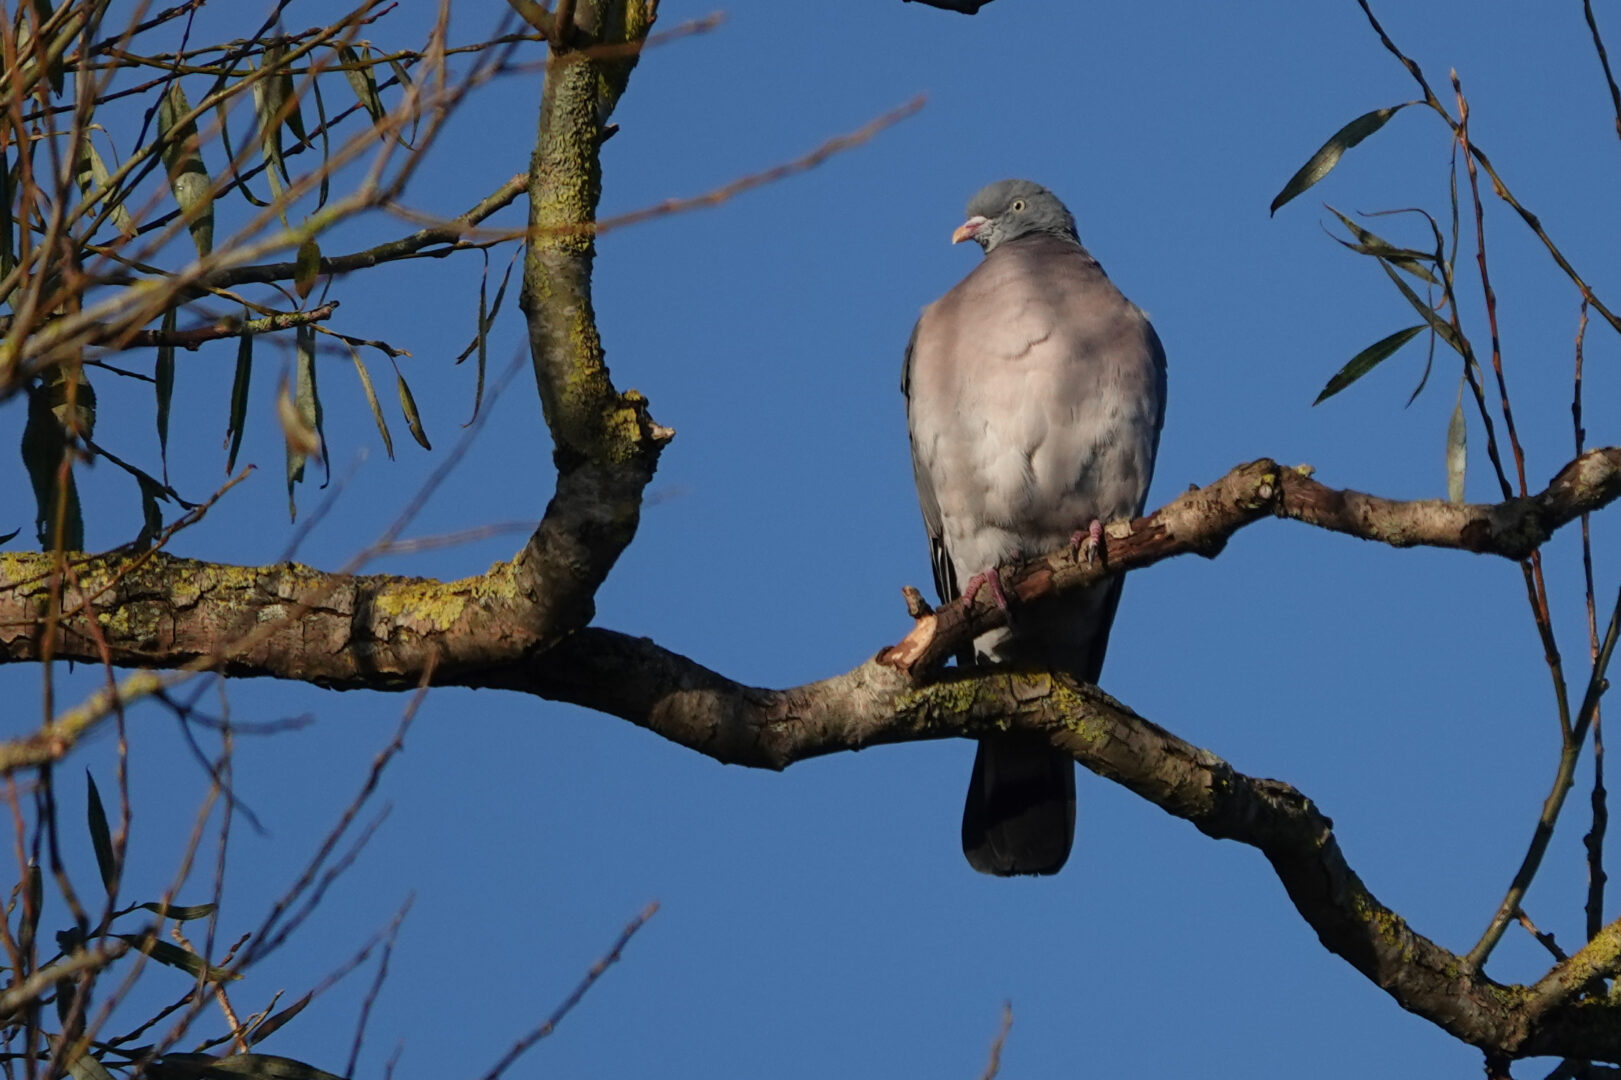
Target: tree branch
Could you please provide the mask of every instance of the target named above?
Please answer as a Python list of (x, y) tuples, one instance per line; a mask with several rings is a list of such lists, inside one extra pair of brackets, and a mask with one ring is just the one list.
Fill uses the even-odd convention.
[(198, 326), (166, 333), (161, 330), (142, 330), (126, 335), (122, 348), (174, 346), (194, 350), (205, 342), (237, 337), (244, 334), (266, 334), (320, 322), (330, 318), (340, 303), (333, 299), (317, 307), (302, 311), (280, 312), (258, 319), (223, 318)]
[(1096, 688), (1042, 671), (948, 672), (940, 682), (918, 689), (901, 673), (874, 661), (829, 680), (781, 691), (743, 686), (644, 639), (591, 628), (574, 635), (540, 658), (513, 688), (611, 713), (723, 762), (779, 769), (805, 758), (872, 745), (1015, 730), (1042, 734), (1088, 769), (1129, 789), (1213, 838), (1236, 840), (1263, 852), (1301, 915), (1329, 948), (1407, 1008), (1467, 1043), (1511, 1057), (1557, 1054), (1616, 1061), (1621, 1055), (1621, 1004), (1576, 995), (1596, 974), (1613, 968), (1621, 923), (1533, 988), (1498, 983), (1468, 968), (1461, 957), (1419, 934), (1368, 890), (1343, 857), (1329, 819), (1304, 795), (1284, 782), (1248, 777), (1217, 757), (1144, 719)]
[[(548, 639), (586, 625), (594, 614), (594, 594), (638, 527), (642, 494), (673, 431), (652, 421), (645, 398), (634, 391), (619, 392), (611, 382), (592, 308), (591, 277), (595, 248), (590, 232), (601, 191), (600, 149), (607, 122), (638, 58), (634, 49), (626, 56), (606, 59), (574, 54), (550, 64), (541, 101), (538, 137), (529, 172), (529, 228), (520, 304), (528, 320), (533, 367), (558, 471), (556, 492), (536, 533), (512, 565), (516, 582), (534, 604), (537, 632)], [(578, 6), (573, 32), (594, 35), (593, 44), (639, 43), (652, 27), (657, 6), (651, 0), (603, 0)]]
[[(782, 690), (746, 687), (649, 641), (599, 629), (573, 629), (536, 613), (535, 575), (518, 560), (463, 581), (327, 574), (302, 566), (228, 567), (157, 554), (85, 558), (63, 583), (58, 619), (44, 619), (53, 568), (49, 553), (0, 554), (0, 662), (31, 661), (44, 654), (126, 666), (215, 668), (229, 675), (295, 678), (329, 687), (405, 690), (431, 672), (433, 684), (507, 689), (584, 706), (622, 718), (722, 762), (779, 770), (802, 759), (879, 744), (976, 735), (1008, 727), (1039, 733), (1080, 762), (1211, 835), (1255, 846), (1267, 857), (1295, 905), (1326, 945), (1406, 1007), (1466, 1042), (1513, 1057), (1538, 1053), (1621, 1061), (1621, 1004), (1588, 995), (1595, 980), (1621, 966), (1621, 923), (1612, 926), (1532, 988), (1500, 985), (1413, 929), (1376, 899), (1344, 861), (1327, 818), (1303, 795), (1283, 782), (1253, 778), (1133, 713), (1097, 689), (1040, 671), (953, 672), (921, 688), (888, 654), (827, 680)], [(1078, 565), (1066, 551), (1011, 571), (1019, 595), (1037, 597), (1186, 552), (1213, 555), (1237, 529), (1270, 514), (1398, 546), (1423, 544), (1517, 557), (1572, 519), (1621, 496), (1621, 448), (1605, 448), (1577, 457), (1540, 495), (1488, 505), (1398, 501), (1333, 489), (1267, 460), (1240, 466), (1210, 486), (1187, 493), (1110, 541), (1108, 567)], [(96, 722), (91, 714), (0, 747), (0, 774), (61, 759)], [(982, 631), (978, 610), (950, 605), (925, 619), (948, 624), (933, 640)], [(573, 542), (590, 549), (600, 501), (570, 512), (583, 531)], [(606, 467), (575, 462), (574, 476), (593, 477)], [(556, 585), (566, 595), (583, 584), (577, 576)], [(561, 491), (548, 512), (559, 529), (558, 505), (568, 497)]]
[[(1565, 466), (1541, 494), (1492, 504), (1455, 504), (1441, 500), (1399, 501), (1326, 486), (1311, 478), (1307, 468), (1285, 468), (1268, 458), (1237, 467), (1212, 484), (1188, 492), (1147, 517), (1108, 526), (1105, 558), (1088, 565), (1067, 549), (999, 570), (1005, 594), (1023, 605), (1190, 551), (1214, 557), (1237, 530), (1265, 516), (1281, 517), (1395, 547), (1432, 546), (1523, 559), (1563, 525), (1621, 496), (1621, 446), (1587, 451)], [(935, 667), (981, 634), (1003, 624), (1006, 618), (987, 589), (970, 601), (958, 600), (920, 618), (905, 640), (879, 654), (879, 661), (911, 672)]]
[[(56, 564), (51, 553), (0, 553), (0, 663), (32, 662), (44, 655), (119, 666), (172, 669), (201, 664), (235, 675), (296, 679), (332, 688), (401, 690), (415, 686), (431, 661), (437, 684), (530, 690), (535, 658), (563, 633), (543, 609), (560, 601), (535, 594), (534, 537), (517, 559), (475, 577), (449, 582), (423, 578), (327, 573), (294, 563), (245, 568), (178, 558), (161, 552), (76, 557), (56, 621), (43, 617)], [(1621, 447), (1590, 450), (1567, 465), (1542, 494), (1495, 504), (1458, 505), (1432, 500), (1405, 502), (1330, 488), (1267, 459), (1239, 466), (1211, 485), (1188, 492), (1109, 540), (1105, 565), (1086, 566), (1062, 551), (1004, 571), (1013, 595), (1028, 601), (1183, 554), (1215, 555), (1235, 531), (1270, 514), (1398, 546), (1422, 544), (1515, 556), (1570, 521), (1621, 496)], [(549, 509), (552, 530), (565, 528), (565, 513), (579, 530), (567, 545), (585, 550), (603, 542), (594, 517), (605, 504), (590, 502), (595, 474), (615, 467), (573, 465), (579, 510), (568, 506), (562, 488)], [(946, 605), (918, 622), (935, 625), (929, 648), (982, 633), (999, 616), (993, 603)], [(873, 700), (864, 668), (814, 686), (814, 698), (861, 711)], [(721, 759), (779, 768), (796, 758), (777, 751), (734, 751)], [(602, 710), (626, 717), (647, 704), (615, 708), (611, 698)], [(844, 732), (820, 752), (849, 749)], [(894, 646), (878, 658), (895, 668)], [(107, 653), (85, 622), (93, 618)], [(576, 578), (558, 586), (568, 592), (579, 584)], [(665, 682), (689, 678), (670, 671)], [(598, 693), (633, 692), (609, 686)]]

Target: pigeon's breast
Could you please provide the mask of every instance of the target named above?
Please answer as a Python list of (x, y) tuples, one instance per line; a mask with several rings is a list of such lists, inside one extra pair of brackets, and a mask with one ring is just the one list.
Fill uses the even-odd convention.
[(924, 316), (916, 355), (930, 360), (912, 371), (912, 413), (929, 419), (922, 432), (914, 422), (920, 465), (930, 469), (945, 538), (960, 578), (999, 563), (1058, 547), (1091, 521), (1135, 516), (1147, 491), (1162, 404), (1157, 345), (1143, 315), (1123, 297), (1086, 253), (1072, 246), (1069, 252), (1034, 251), (1031, 257), (1001, 258), (1022, 253), (1000, 249)]

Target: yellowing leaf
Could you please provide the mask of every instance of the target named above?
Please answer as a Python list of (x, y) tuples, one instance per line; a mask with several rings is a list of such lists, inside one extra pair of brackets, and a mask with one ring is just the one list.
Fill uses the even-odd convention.
[(301, 243), (297, 250), (295, 265), (294, 282), (295, 289), (301, 299), (307, 299), (314, 287), (320, 273), (322, 256), (318, 243), (314, 237), (310, 236)]
[(211, 252), (214, 226), (212, 182), (201, 157), (198, 131), (194, 120), (188, 118), (191, 108), (177, 78), (170, 83), (159, 104), (158, 117), (159, 136), (162, 140), (162, 156), (172, 192), (187, 224), (199, 255), (205, 257)]

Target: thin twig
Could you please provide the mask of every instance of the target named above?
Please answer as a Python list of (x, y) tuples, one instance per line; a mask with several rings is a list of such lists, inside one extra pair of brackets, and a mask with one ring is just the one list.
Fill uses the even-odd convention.
[(1619, 594), (1605, 642), (1595, 663), (1588, 690), (1570, 737), (1563, 746), (1553, 786), (1544, 803), (1525, 855), (1503, 900), (1484, 933), (1465, 959), (1471, 969), (1478, 970), (1490, 955), (1516, 912), (1539, 868), (1553, 834), (1554, 828), (1572, 783), (1582, 744), (1600, 695), (1607, 684), (1604, 675), (1615, 643), (1617, 627), (1621, 620), (1621, 594)]
[(577, 1004), (611, 965), (618, 961), (623, 950), (631, 938), (659, 909), (658, 901), (650, 903), (626, 925), (607, 954), (594, 963), (583, 979), (545, 1021), (517, 1041), (481, 1080), (497, 1080), (517, 1059), (537, 1042), (553, 1033), (558, 1025)]
[[(1604, 754), (1600, 708), (1596, 707), (1593, 714), (1593, 789), (1590, 799), (1592, 826), (1583, 839), (1588, 865), (1588, 892), (1585, 910), (1587, 938), (1592, 941), (1603, 927), (1604, 896), (1607, 876), (1603, 866), (1603, 848), (1607, 825), (1607, 795), (1604, 783)], [(1590, 664), (1596, 665), (1600, 648), (1596, 615), (1596, 602), (1589, 515), (1584, 513), (1580, 520), (1587, 626), (1589, 638)], [(1584, 299), (1581, 307), (1575, 341), (1572, 410), (1574, 441), (1578, 455), (1586, 445), (1582, 413), (1582, 398), (1584, 375), (1584, 349), (1588, 305)]]
[(1611, 69), (1606, 49), (1599, 31), (1593, 11), (1591, 0), (1583, 0), (1584, 13), (1612, 100), (1612, 105), (1616, 115), (1616, 129), (1618, 137), (1621, 137), (1621, 89), (1617, 85)]
[(812, 169), (838, 154), (863, 144), (888, 128), (915, 114), (923, 108), (927, 98), (920, 95), (874, 119), (853, 132), (832, 138), (798, 159), (737, 179), (701, 195), (680, 199), (669, 199), (655, 205), (581, 226), (596, 235), (659, 217), (701, 208), (713, 207), (747, 191)]
[(1005, 1001), (1003, 1005), (1000, 1028), (991, 1045), (987, 1065), (979, 1080), (994, 1080), (1000, 1070), (1001, 1054), (1013, 1020), (1011, 1002)]
[(1476, 163), (1471, 151), (1468, 132), (1469, 108), (1455, 70), (1451, 77), (1459, 112), (1457, 139), (1463, 149), (1474, 214), (1477, 250), (1476, 254), (1491, 339), (1491, 360), (1498, 387), (1505, 428), (1515, 460), (1520, 496), (1527, 494), (1523, 447), (1518, 438), (1503, 368), (1495, 291), (1492, 287), (1488, 268), (1483, 205), (1480, 198)]
[(1517, 911), (1544, 857), (1565, 799), (1573, 783), (1581, 747), (1601, 696), (1608, 686), (1606, 673), (1621, 627), (1621, 590), (1618, 590), (1615, 606), (1570, 737), (1562, 749), (1554, 783), (1544, 803), (1525, 855), (1508, 891), (1481, 938), (1463, 960), (1472, 971), (1478, 971), (1489, 956)]
[(1547, 949), (1557, 962), (1563, 962), (1568, 959), (1568, 954), (1559, 946), (1553, 933), (1539, 930), (1522, 908), (1516, 912), (1516, 919), (1537, 941)]
[(124, 348), (171, 346), (194, 350), (205, 342), (238, 337), (244, 334), (266, 334), (316, 323), (331, 317), (340, 303), (334, 300), (304, 311), (281, 312), (264, 318), (247, 320), (227, 317), (200, 326), (165, 333), (161, 330), (141, 330), (122, 338)]
[[(1486, 153), (1479, 146), (1471, 146), (1472, 154), (1492, 181), (1494, 193), (1516, 211), (1526, 225), (1541, 242), (1556, 264), (1575, 285), (1580, 293), (1614, 330), (1621, 333), (1621, 318), (1600, 300), (1543, 228), (1538, 217), (1515, 197), (1495, 169)], [(1382, 43), (1403, 65), (1418, 83), (1425, 94), (1426, 103), (1439, 114), (1456, 134), (1457, 124), (1434, 95), (1418, 64), (1397, 47), (1372, 12), (1367, 0), (1356, 0)]]
[(399, 928), (412, 903), (412, 898), (408, 897), (405, 903), (392, 919), (387, 929), (379, 964), (373, 980), (363, 1000), (351, 1046), (351, 1050), (343, 1076), (348, 1077), (354, 1076), (369, 1019), (375, 1003), (386, 981), (393, 949), (396, 942)]
[[(838, 154), (864, 144), (889, 127), (917, 113), (927, 100), (921, 95), (873, 119), (856, 130), (829, 139), (798, 158), (735, 179), (698, 195), (669, 199), (597, 221), (544, 230), (548, 234), (562, 233), (599, 235), (658, 218), (718, 206), (743, 193), (813, 169)], [(420, 235), (431, 234), (438, 243), (459, 235), (464, 242), (488, 245), (532, 236), (529, 229), (480, 229), (469, 215), (448, 223), (393, 204), (387, 208), (398, 217), (423, 225)], [(513, 184), (522, 183), (525, 177), (514, 177), (498, 194), (507, 194)]]

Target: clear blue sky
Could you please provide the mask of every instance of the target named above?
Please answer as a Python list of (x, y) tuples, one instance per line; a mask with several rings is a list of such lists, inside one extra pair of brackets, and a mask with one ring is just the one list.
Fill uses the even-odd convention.
[[(647, 393), (657, 420), (676, 428), (638, 538), (599, 597), (599, 624), (653, 638), (741, 681), (786, 687), (848, 670), (906, 631), (899, 586), (929, 581), (897, 383), (901, 351), (916, 312), (973, 267), (977, 251), (947, 244), (969, 195), (988, 180), (1026, 175), (1061, 194), (1111, 277), (1152, 316), (1170, 356), (1170, 403), (1151, 505), (1260, 455), (1315, 465), (1323, 482), (1405, 498), (1444, 495), (1443, 441), (1459, 368), (1441, 351), (1428, 391), (1404, 409), (1424, 359), (1418, 343), (1331, 403), (1309, 407), (1324, 381), (1358, 349), (1414, 320), (1381, 272), (1324, 236), (1324, 209), (1444, 208), (1448, 143), (1438, 118), (1409, 109), (1275, 220), (1266, 207), (1286, 178), (1343, 122), (1416, 93), (1352, 3), (998, 0), (974, 18), (889, 0), (736, 5), (719, 31), (653, 51), (636, 72), (605, 156), (605, 213), (699, 192), (790, 158), (922, 92), (926, 109), (860, 150), (723, 206), (607, 235), (599, 246), (596, 305), (617, 384)], [(374, 841), (297, 940), (235, 991), (245, 1012), (279, 988), (302, 993), (415, 894), (360, 1064), (374, 1076), (401, 1042), (400, 1078), (477, 1076), (564, 996), (630, 917), (654, 898), (664, 906), (578, 1010), (510, 1074), (580, 1077), (974, 1077), (982, 1068), (1004, 998), (1015, 1008), (1003, 1076), (1425, 1077), (1478, 1075), (1479, 1055), (1410, 1015), (1317, 943), (1256, 851), (1212, 840), (1107, 782), (1082, 774), (1076, 855), (1057, 879), (997, 881), (969, 871), (956, 836), (972, 746), (953, 741), (837, 755), (775, 775), (721, 766), (612, 718), (519, 696), (446, 690), (431, 694), (381, 794), (394, 808)], [(1218, 560), (1180, 559), (1132, 576), (1102, 686), (1146, 716), (1254, 774), (1293, 782), (1333, 817), (1346, 857), (1378, 896), (1443, 945), (1465, 951), (1486, 923), (1516, 867), (1557, 761), (1557, 721), (1516, 567), (1464, 554), (1390, 550), (1280, 522), (1243, 531)], [(1605, 297), (1621, 303), (1615, 182), (1621, 149), (1578, 4), (1437, 1), (1377, 8), (1440, 89), (1455, 66), (1474, 102), (1474, 136)], [(370, 454), (299, 557), (332, 569), (377, 535), (452, 444), (472, 408), (472, 370), (449, 365), (472, 334), (480, 264), (469, 255), (339, 281), (337, 329), (400, 344), (436, 451), (421, 452), (394, 422), (398, 462), (384, 459), (346, 356), (322, 362), (328, 436), (339, 473)], [(311, 727), (242, 745), (236, 787), (268, 832), (237, 831), (223, 935), (247, 931), (315, 845), (391, 733), (404, 699), (257, 682), (231, 687), (236, 719), (313, 713)], [(1487, 213), (1507, 364), (1536, 487), (1570, 457), (1569, 382), (1577, 298), (1514, 218), (1494, 203)], [(531, 378), (522, 371), (414, 536), (540, 516), (552, 469)], [(527, 163), (539, 80), (523, 76), (477, 93), (408, 193), (415, 210), (456, 214)], [(177, 545), (182, 554), (246, 564), (277, 559), (289, 538), (267, 359), (242, 457), (262, 471)], [(206, 781), (160, 711), (143, 709), (133, 725), (137, 858), (156, 893)], [(218, 485), (232, 353), (228, 347), (182, 356), (170, 474), (193, 497)], [(1581, 937), (1583, 789), (1577, 789), (1527, 910), (1569, 948)], [(369, 972), (353, 976), (262, 1049), (341, 1069)], [(1619, 442), (1615, 337), (1595, 324), (1587, 348), (1590, 444)], [(101, 389), (103, 442), (141, 462), (157, 459), (145, 389)], [(1586, 656), (1573, 532), (1547, 548), (1558, 627), (1573, 672)], [(86, 480), (92, 547), (121, 543), (137, 529), (135, 492), (104, 467)], [(522, 543), (511, 533), (381, 567), (450, 579), (480, 572)], [(1516, 927), (1489, 968), (1504, 982), (1541, 974), (1541, 949)], [(7, 670), (19, 731), (37, 717), (38, 671)], [(424, 3), (374, 28), (379, 46), (418, 44)], [(26, 478), (14, 463), (0, 477), (13, 528), (32, 522)], [(490, 350), (498, 367), (522, 347), (522, 325), (511, 296)], [(329, 252), (390, 237), (410, 226), (378, 218), (323, 244)], [(1598, 518), (1600, 596), (1615, 588), (1614, 514)], [(460, 5), (452, 36), (478, 38), (501, 5)], [(104, 737), (72, 759), (109, 783), (112, 742)], [(1495, 498), (1474, 424), (1469, 496)], [(326, 5), (299, 0), (287, 26), (322, 22)], [(712, 10), (671, 1), (662, 26)], [(1414, 242), (1414, 222), (1383, 220), (1378, 230)], [(1613, 46), (1621, 49), (1621, 13), (1600, 6)]]

